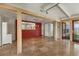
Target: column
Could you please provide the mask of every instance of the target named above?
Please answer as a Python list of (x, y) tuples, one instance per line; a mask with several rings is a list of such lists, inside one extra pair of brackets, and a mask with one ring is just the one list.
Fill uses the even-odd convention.
[(42, 23), (42, 35), (44, 38), (45, 34), (45, 23)]
[(17, 25), (17, 54), (21, 54), (22, 52), (22, 31), (21, 26), (22, 18), (21, 13), (17, 13), (17, 21), (16, 19)]
[(0, 17), (0, 46), (2, 46), (2, 26), (1, 21), (2, 23), (1, 19), (1, 15)]
[(55, 22), (55, 40), (59, 39), (58, 38), (58, 29), (57, 22)]
[(53, 23), (53, 38), (55, 41), (55, 20)]
[(70, 41), (72, 42), (74, 38), (73, 36), (74, 34), (74, 29), (73, 18), (70, 18)]
[(62, 22), (61, 20), (59, 27), (59, 39), (62, 40), (62, 30), (63, 32), (62, 27)]

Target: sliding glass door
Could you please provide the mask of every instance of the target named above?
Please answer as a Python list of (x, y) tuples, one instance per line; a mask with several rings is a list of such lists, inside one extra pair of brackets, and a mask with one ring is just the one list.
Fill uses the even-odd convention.
[(69, 33), (70, 27), (70, 23), (67, 21), (66, 21), (62, 23), (62, 39), (70, 39), (70, 31)]
[(74, 21), (74, 37), (73, 41), (79, 42), (79, 21)]

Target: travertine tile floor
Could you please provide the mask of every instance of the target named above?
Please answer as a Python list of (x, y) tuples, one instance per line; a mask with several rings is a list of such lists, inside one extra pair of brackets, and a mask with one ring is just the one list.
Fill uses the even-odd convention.
[[(24, 56), (74, 56), (79, 55), (79, 45), (78, 44), (74, 44), (72, 43), (68, 40), (56, 40), (56, 41), (51, 38), (43, 38), (39, 37), (41, 38), (35, 38), (27, 39), (23, 39), (23, 53), (19, 55)], [(4, 46), (0, 47), (0, 55), (2, 56), (20, 56), (18, 55), (17, 55), (16, 50), (16, 42), (13, 42), (13, 44), (2, 45)]]

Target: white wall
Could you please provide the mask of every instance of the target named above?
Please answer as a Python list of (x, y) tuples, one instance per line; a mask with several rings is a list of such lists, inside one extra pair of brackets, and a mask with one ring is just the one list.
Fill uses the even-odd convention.
[(50, 24), (50, 35), (53, 36), (53, 24)]
[(49, 29), (49, 24), (45, 24), (45, 36), (49, 36), (49, 30), (48, 27)]
[(8, 29), (7, 27), (8, 31), (7, 35), (8, 34), (12, 34), (12, 39), (14, 42), (15, 38), (15, 30), (16, 32), (15, 27), (15, 20), (16, 20), (14, 16), (14, 18), (4, 17), (6, 16), (1, 16), (2, 20), (1, 18), (2, 22), (7, 22), (8, 24), (7, 25)]
[(12, 34), (12, 40), (15, 40), (15, 26), (16, 14), (12, 11), (7, 9), (1, 8), (0, 9), (0, 13), (1, 21), (4, 22), (8, 22), (8, 34)]

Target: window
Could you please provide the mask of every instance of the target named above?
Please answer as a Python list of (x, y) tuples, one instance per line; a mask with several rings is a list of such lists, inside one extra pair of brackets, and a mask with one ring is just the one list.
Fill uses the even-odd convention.
[(25, 30), (35, 30), (35, 23), (26, 22), (22, 22), (22, 29)]

